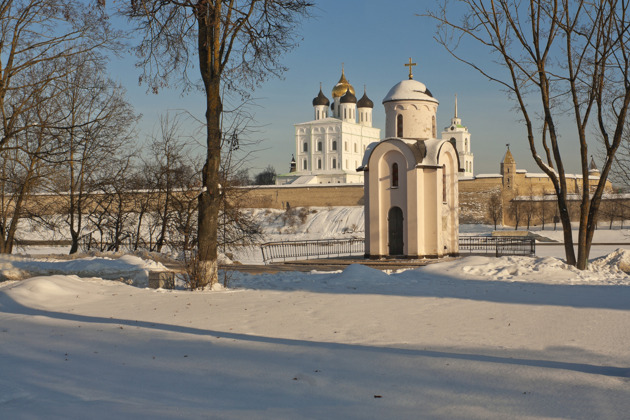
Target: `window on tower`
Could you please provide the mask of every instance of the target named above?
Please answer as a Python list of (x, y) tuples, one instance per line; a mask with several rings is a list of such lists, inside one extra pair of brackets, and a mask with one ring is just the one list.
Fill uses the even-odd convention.
[(303, 161), (303, 170), (307, 170), (307, 161), (305, 158)]
[(322, 160), (320, 159), (318, 159), (318, 169), (320, 169), (321, 171), (322, 167)]
[(398, 114), (397, 117), (397, 129), (396, 131), (397, 135), (395, 136), (399, 137), (403, 137), (403, 118), (402, 114)]
[(337, 143), (336, 141), (332, 141), (332, 150), (335, 151), (337, 150)]
[(332, 161), (332, 169), (336, 169), (336, 164), (337, 162), (335, 158), (333, 158)]
[(322, 143), (320, 140), (317, 144), (317, 151), (321, 152), (322, 150)]
[(303, 152), (308, 152), (308, 144), (306, 141), (303, 145)]
[(393, 188), (397, 188), (399, 184), (399, 177), (398, 166), (397, 162), (392, 164), (391, 183), (391, 187)]

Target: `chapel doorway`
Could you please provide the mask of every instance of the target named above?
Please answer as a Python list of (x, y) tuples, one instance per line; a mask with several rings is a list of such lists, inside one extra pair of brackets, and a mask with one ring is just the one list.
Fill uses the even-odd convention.
[(388, 236), (389, 256), (398, 256), (403, 255), (403, 213), (401, 207), (392, 207), (388, 213)]

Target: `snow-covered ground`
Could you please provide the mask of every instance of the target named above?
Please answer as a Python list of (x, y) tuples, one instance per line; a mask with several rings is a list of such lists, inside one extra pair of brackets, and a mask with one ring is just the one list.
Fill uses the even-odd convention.
[[(490, 419), (521, 418), (624, 419), (630, 411), (630, 277), (617, 268), (630, 262), (628, 251), (620, 251), (606, 260), (594, 263), (590, 272), (578, 272), (554, 258), (499, 258), (473, 257), (390, 274), (355, 264), (338, 273), (280, 273), (272, 275), (237, 275), (227, 290), (198, 292), (153, 290), (104, 279), (95, 272), (91, 278), (74, 276), (75, 271), (87, 273), (94, 259), (61, 262), (54, 267), (56, 274), (0, 283), (0, 417), (10, 419), (43, 418), (75, 419), (146, 418), (284, 419)], [(120, 261), (103, 259), (97, 262), (110, 276)], [(133, 260), (139, 272), (153, 266)], [(37, 271), (38, 262), (30, 260), (29, 268)], [(5, 261), (5, 268), (18, 262)], [(122, 264), (129, 274), (129, 262)], [(44, 262), (38, 272), (48, 269)]]
[[(135, 419), (139, 418), (286, 419), (627, 419), (630, 408), (630, 274), (630, 252), (620, 249), (592, 262), (588, 271), (579, 272), (555, 257), (470, 257), (389, 274), (356, 264), (335, 273), (234, 274), (228, 288), (213, 291), (155, 290), (145, 288), (148, 271), (161, 268), (160, 264), (134, 256), (89, 257), (71, 260), (15, 256), (0, 259), (0, 274), (8, 281), (0, 282), (0, 419)], [(310, 220), (309, 231), (294, 235), (350, 235), (347, 221), (334, 228), (334, 216), (327, 214), (323, 223)], [(279, 224), (275, 234), (291, 239)], [(612, 238), (599, 230), (602, 239)]]

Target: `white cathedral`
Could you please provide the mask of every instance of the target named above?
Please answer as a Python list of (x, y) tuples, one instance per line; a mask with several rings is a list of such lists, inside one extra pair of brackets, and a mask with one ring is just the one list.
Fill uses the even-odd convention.
[(331, 184), (363, 183), (363, 172), (357, 172), (368, 144), (380, 141), (380, 129), (372, 127), (372, 117), (373, 103), (367, 96), (366, 92), (357, 100), (354, 87), (347, 81), (342, 67), (341, 78), (332, 91), (333, 104), (323, 93), (321, 87), (318, 95), (313, 100), (314, 120), (303, 123), (295, 124), (295, 143), (296, 151), (291, 163), (291, 173), (278, 175), (276, 185)]
[[(347, 81), (343, 67), (339, 82), (332, 89), (332, 104), (322, 91), (321, 84), (318, 95), (313, 99), (314, 120), (295, 124), (295, 154), (292, 158), (290, 172), (276, 176), (276, 185), (351, 184), (362, 184), (364, 180), (364, 173), (357, 170), (361, 165), (366, 149), (371, 143), (380, 141), (380, 129), (372, 126), (373, 102), (368, 98), (365, 89), (363, 96), (357, 101), (354, 87)], [(458, 150), (459, 166), (458, 178), (473, 178), (473, 157), (471, 150), (471, 134), (458, 117), (457, 106), (457, 97), (455, 97), (455, 112), (450, 124), (441, 134), (441, 138), (450, 142)], [(439, 102), (429, 94), (434, 107), (432, 119), (426, 126), (431, 128), (430, 138), (437, 138), (435, 114)], [(383, 102), (386, 109), (392, 98)], [(402, 119), (404, 113), (399, 113)], [(407, 65), (411, 69), (411, 62)]]

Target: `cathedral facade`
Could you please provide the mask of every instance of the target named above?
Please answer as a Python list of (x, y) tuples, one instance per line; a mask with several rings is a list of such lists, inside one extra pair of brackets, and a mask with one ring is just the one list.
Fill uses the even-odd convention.
[(380, 129), (372, 126), (373, 103), (364, 91), (363, 96), (357, 100), (354, 87), (349, 83), (342, 68), (341, 78), (332, 90), (332, 103), (323, 93), (321, 87), (318, 94), (313, 100), (313, 120), (295, 125), (295, 153), (292, 159), (289, 173), (278, 175), (275, 184), (282, 185), (357, 184), (363, 184), (363, 172), (357, 172), (368, 144), (380, 141)]

